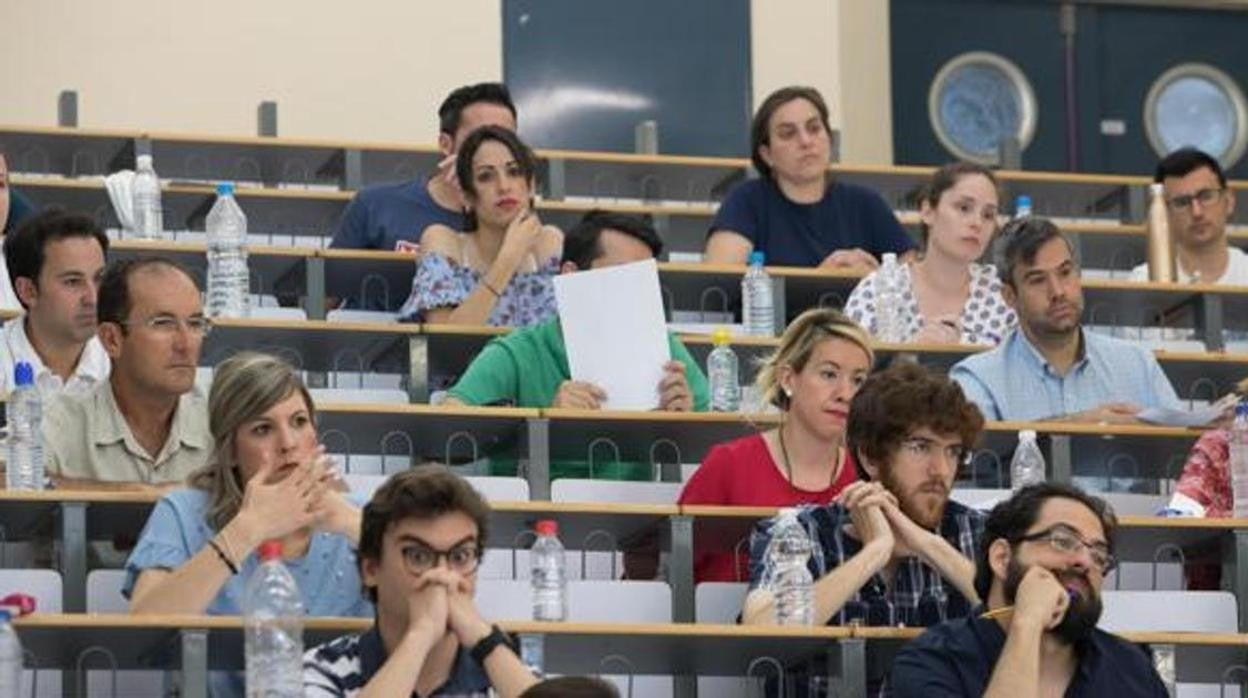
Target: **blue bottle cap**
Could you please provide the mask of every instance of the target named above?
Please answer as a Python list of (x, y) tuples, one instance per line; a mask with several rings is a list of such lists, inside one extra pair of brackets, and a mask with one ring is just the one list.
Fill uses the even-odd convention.
[(765, 253), (761, 251), (754, 251), (750, 253), (748, 264), (752, 266), (755, 265), (763, 265), (765, 262)]
[(1032, 201), (1029, 195), (1019, 195), (1015, 201), (1015, 211), (1026, 209), (1031, 209), (1032, 205)]
[(0, 607), (0, 623), (8, 623), (11, 619), (13, 615), (11, 610), (7, 607)]
[(235, 186), (233, 182), (220, 182), (217, 186), (217, 194), (220, 196), (232, 196), (235, 190)]
[(20, 361), (15, 364), (14, 373), (14, 381), (16, 386), (24, 386), (33, 385), (34, 381), (34, 374), (32, 365), (28, 362)]

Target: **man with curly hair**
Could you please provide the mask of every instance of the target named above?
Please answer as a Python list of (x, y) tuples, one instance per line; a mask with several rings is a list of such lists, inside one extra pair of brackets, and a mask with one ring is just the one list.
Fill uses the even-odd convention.
[[(857, 623), (874, 626), (930, 626), (950, 618), (964, 617), (980, 602), (974, 586), (974, 559), (983, 529), (983, 515), (948, 499), (959, 468), (966, 463), (985, 423), (979, 411), (949, 378), (914, 364), (900, 364), (870, 376), (851, 403), (846, 442), (857, 459), (861, 480), (848, 486), (831, 505), (803, 509), (798, 518), (812, 538), (814, 552), (808, 563), (814, 580), (814, 617), (817, 624), (843, 625)], [(771, 521), (763, 521), (751, 536), (750, 592), (745, 601), (744, 623), (775, 623), (774, 598), (769, 588), (765, 561)]]

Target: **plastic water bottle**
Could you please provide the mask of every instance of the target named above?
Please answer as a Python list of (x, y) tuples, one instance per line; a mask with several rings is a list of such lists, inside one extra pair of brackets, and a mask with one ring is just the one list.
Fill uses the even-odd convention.
[(807, 564), (812, 552), (812, 545), (809, 535), (798, 519), (798, 510), (794, 508), (785, 508), (780, 510), (771, 530), (771, 539), (766, 550), (771, 589), (775, 600), (774, 606), (776, 622), (780, 625), (812, 626), (814, 613), (813, 578)]
[(875, 315), (876, 337), (883, 342), (899, 343), (903, 341), (907, 325), (907, 315), (902, 292), (902, 277), (903, 271), (895, 253), (884, 253), (881, 266), (875, 273), (873, 284), (876, 304)]
[(43, 490), (45, 480), (42, 441), (42, 402), (34, 381), (34, 372), (30, 363), (18, 361), (14, 369), (14, 386), (6, 401), (6, 416), (8, 433), (6, 479), (7, 487), (11, 490)]
[(739, 381), (739, 360), (731, 346), (729, 332), (724, 328), (718, 328), (711, 334), (714, 347), (707, 358), (707, 374), (709, 379), (711, 398), (711, 410), (721, 412), (734, 412), (739, 409), (741, 400), (741, 387)]
[[(540, 520), (535, 525), (537, 538), (530, 551), (530, 578), (532, 590), (533, 620), (561, 622), (567, 619), (567, 580), (565, 566), (564, 548), (557, 536), (557, 522), (553, 520)], [(539, 634), (523, 634), (520, 639), (521, 660), (537, 675), (543, 675), (544, 655), (544, 638)]]
[(132, 211), (135, 236), (144, 239), (160, 239), (163, 232), (163, 212), (161, 198), (160, 182), (153, 168), (152, 155), (137, 155), (136, 171), (132, 187)]
[(23, 669), (24, 654), (20, 641), (11, 623), (12, 613), (8, 608), (0, 608), (0, 696), (22, 696), (21, 685)]
[(556, 520), (541, 520), (536, 523), (535, 527), (537, 538), (530, 553), (532, 596), (534, 620), (545, 621), (565, 621), (567, 613), (567, 589), (565, 565), (564, 548), (557, 536), (558, 529)]
[(775, 336), (775, 323), (773, 293), (771, 278), (764, 268), (765, 256), (760, 250), (750, 254), (747, 270), (742, 281), (742, 294), (743, 322), (746, 334), (753, 336)]
[(1018, 433), (1018, 444), (1011, 460), (1010, 471), (1011, 484), (1012, 490), (1016, 491), (1027, 485), (1046, 482), (1046, 467), (1043, 455), (1037, 443), (1037, 433), (1032, 430), (1023, 430)]
[(1020, 195), (1015, 198), (1014, 219), (1020, 219), (1032, 215), (1032, 201), (1029, 195)]
[(1248, 400), (1241, 399), (1236, 406), (1234, 419), (1230, 428), (1229, 451), (1230, 470), (1233, 498), (1233, 513), (1236, 518), (1248, 517)]
[(245, 245), (247, 230), (246, 217), (234, 197), (234, 185), (230, 183), (220, 183), (217, 190), (219, 196), (206, 218), (208, 273), (207, 277), (206, 312), (210, 317), (248, 317), (250, 308), (250, 282)]
[(299, 589), (294, 579), (281, 561), (282, 550), (280, 541), (266, 541), (259, 548), (260, 564), (247, 583), (244, 601), (246, 683), (247, 698), (294, 698), (303, 696), (302, 670), (304, 609)]

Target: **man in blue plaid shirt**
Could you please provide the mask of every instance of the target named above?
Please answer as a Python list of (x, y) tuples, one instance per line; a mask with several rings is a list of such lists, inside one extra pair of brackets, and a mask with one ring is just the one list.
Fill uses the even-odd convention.
[[(847, 487), (831, 505), (803, 509), (798, 517), (815, 543), (809, 565), (814, 580), (815, 624), (847, 625), (855, 622), (875, 626), (928, 626), (967, 615), (980, 601), (974, 587), (974, 560), (983, 530), (983, 515), (948, 499), (959, 467), (966, 463), (985, 423), (979, 411), (947, 377), (913, 364), (900, 364), (870, 376), (851, 403), (846, 442), (856, 458), (862, 480)], [(775, 623), (774, 599), (769, 589), (766, 557), (771, 521), (763, 521), (751, 535), (750, 592), (744, 605), (743, 622), (760, 624)]]

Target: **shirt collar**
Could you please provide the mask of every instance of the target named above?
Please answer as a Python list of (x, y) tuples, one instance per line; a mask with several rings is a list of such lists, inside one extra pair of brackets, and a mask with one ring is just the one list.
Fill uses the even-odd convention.
[[(30, 341), (25, 329), (27, 315), (23, 313), (7, 322), (5, 328), (5, 338), (14, 362), (25, 361), (31, 363), (37, 380), (45, 375), (50, 375), (50, 371)], [(109, 359), (97, 336), (93, 336), (86, 342), (70, 377), (79, 377), (98, 383), (107, 377), (109, 366)]]
[[(102, 418), (93, 422), (94, 430), (92, 440), (97, 445), (108, 445), (126, 440), (127, 436), (133, 439), (129, 426), (118, 407), (110, 380), (103, 380), (96, 389), (95, 400), (99, 402), (98, 411)], [(179, 444), (195, 449), (203, 449), (208, 447), (208, 435), (196, 427), (194, 409), (188, 405), (189, 393), (180, 396), (175, 411), (166, 445), (176, 440)], [(154, 458), (160, 457), (161, 454), (149, 454)]]
[[(1017, 349), (1032, 368), (1054, 376), (1059, 375), (1046, 358), (1034, 344), (1028, 338), (1020, 325), (1013, 330), (1013, 336), (1010, 341)], [(1079, 370), (1088, 362), (1087, 334), (1080, 325), (1079, 330), (1079, 346), (1076, 359), (1071, 367), (1071, 371)]]

